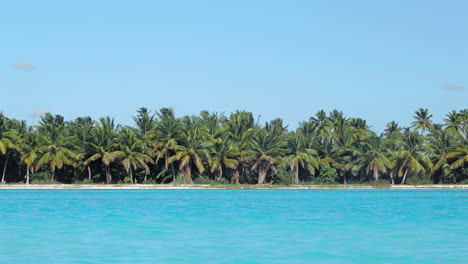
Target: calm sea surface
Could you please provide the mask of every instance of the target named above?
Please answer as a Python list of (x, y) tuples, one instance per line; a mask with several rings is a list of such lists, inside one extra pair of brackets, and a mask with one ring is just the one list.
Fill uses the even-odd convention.
[(130, 190), (0, 190), (0, 263), (426, 263), (468, 263), (468, 190), (462, 190)]

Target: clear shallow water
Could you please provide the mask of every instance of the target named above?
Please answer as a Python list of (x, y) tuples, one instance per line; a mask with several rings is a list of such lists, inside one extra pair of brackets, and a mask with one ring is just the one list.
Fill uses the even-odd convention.
[(1, 190), (0, 195), (0, 263), (427, 263), (468, 263), (468, 191), (462, 190), (185, 190)]

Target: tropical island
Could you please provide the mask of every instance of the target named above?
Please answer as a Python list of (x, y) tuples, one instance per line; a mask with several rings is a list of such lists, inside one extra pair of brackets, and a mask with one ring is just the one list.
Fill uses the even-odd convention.
[(281, 119), (276, 119), (261, 125), (250, 112), (238, 111), (227, 115), (202, 111), (199, 115), (177, 117), (172, 108), (163, 108), (154, 113), (141, 107), (133, 118), (133, 126), (117, 125), (111, 117), (104, 117), (94, 121), (91, 117), (81, 117), (67, 122), (62, 115), (44, 114), (37, 125), (29, 125), (24, 121), (13, 119), (0, 114), (0, 167), (2, 171), (1, 182), (11, 184), (99, 184), (104, 187), (117, 184), (166, 185), (197, 184), (204, 186), (220, 186), (238, 188), (255, 185), (283, 186), (318, 185), (379, 186), (437, 184), (468, 184), (468, 109), (449, 112), (440, 124), (434, 123), (427, 109), (416, 110), (411, 126), (402, 128), (395, 120), (388, 123), (384, 132), (379, 135), (371, 130), (364, 119), (347, 117), (340, 111), (334, 110), (329, 113), (321, 110), (308, 120), (301, 122), (296, 130), (290, 132)]

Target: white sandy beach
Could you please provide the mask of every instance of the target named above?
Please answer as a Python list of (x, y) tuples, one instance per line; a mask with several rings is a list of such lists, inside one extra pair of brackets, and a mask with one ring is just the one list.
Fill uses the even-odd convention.
[[(0, 184), (0, 189), (32, 189), (30, 190), (39, 189), (79, 189), (102, 190), (121, 190), (126, 189), (130, 190), (147, 189), (173, 190), (188, 189), (311, 189), (315, 190), (328, 189), (378, 189), (372, 186), (360, 185), (296, 185), (286, 186), (264, 185), (246, 185), (242, 186), (216, 185), (205, 185), (201, 184), (181, 185), (159, 184), (112, 184), (108, 185), (100, 184), (28, 184), (30, 185), (22, 184)], [(386, 189), (468, 189), (468, 185), (393, 185)]]

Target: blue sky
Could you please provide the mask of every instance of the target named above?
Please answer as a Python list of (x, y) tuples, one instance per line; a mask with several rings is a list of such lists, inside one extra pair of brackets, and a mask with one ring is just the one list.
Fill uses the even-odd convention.
[(140, 106), (155, 110), (164, 107), (173, 107), (179, 115), (196, 114), (202, 109), (228, 113), (237, 109), (252, 111), (264, 121), (280, 116), (293, 128), (298, 122), (307, 119), (320, 109), (340, 109), (348, 116), (363, 117), (377, 131), (382, 130), (388, 121), (397, 120), (403, 125), (408, 125), (415, 110), (420, 107), (428, 108), (438, 122), (449, 110), (468, 108), (468, 21), (466, 17), (468, 1), (393, 0), (385, 1), (242, 1), (87, 1), (18, 1), (4, 1), (0, 13), (0, 71), (1, 111), (14, 118), (30, 120), (33, 113), (47, 110), (64, 115), (67, 119), (88, 115), (94, 117), (110, 115), (123, 124), (131, 124), (131, 117)]

